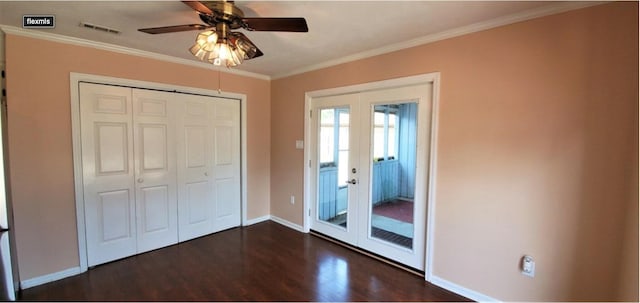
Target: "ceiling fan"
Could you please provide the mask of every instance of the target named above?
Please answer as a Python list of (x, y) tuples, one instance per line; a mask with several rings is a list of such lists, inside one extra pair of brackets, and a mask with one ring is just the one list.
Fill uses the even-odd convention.
[(218, 65), (235, 66), (241, 64), (245, 60), (259, 57), (264, 54), (242, 33), (233, 31), (241, 28), (250, 31), (273, 31), (296, 32), (308, 32), (306, 20), (302, 18), (245, 17), (243, 11), (236, 6), (233, 1), (181, 1), (198, 12), (200, 19), (206, 24), (190, 24), (139, 29), (139, 31), (150, 34), (158, 34), (198, 30), (208, 30), (199, 34), (196, 39), (196, 44), (190, 48), (191, 53), (200, 59)]

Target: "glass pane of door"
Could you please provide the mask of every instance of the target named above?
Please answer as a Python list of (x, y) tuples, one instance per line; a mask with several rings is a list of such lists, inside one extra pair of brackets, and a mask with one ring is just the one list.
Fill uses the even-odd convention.
[(377, 105), (373, 107), (372, 119), (373, 123), (371, 151), (373, 158), (371, 164), (371, 189), (369, 225), (370, 236), (409, 249), (413, 249), (414, 229), (414, 201), (416, 166), (416, 140), (417, 126), (416, 121), (417, 103), (403, 103), (401, 104), (393, 104)]
[(349, 191), (348, 182), (349, 174), (348, 167), (349, 147), (350, 110), (346, 107), (340, 107), (336, 108), (328, 108), (320, 109), (319, 113), (318, 156), (318, 185), (317, 190), (318, 194), (317, 215), (319, 220), (345, 228), (347, 227), (347, 223)]

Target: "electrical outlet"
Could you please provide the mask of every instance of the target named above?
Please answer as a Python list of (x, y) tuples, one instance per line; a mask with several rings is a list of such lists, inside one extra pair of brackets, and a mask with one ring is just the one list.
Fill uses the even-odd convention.
[(521, 262), (521, 272), (522, 274), (530, 277), (534, 277), (535, 273), (535, 263), (534, 258), (528, 255), (526, 255), (522, 257)]
[(295, 197), (296, 196), (292, 195), (290, 197), (290, 202), (293, 206), (295, 203)]

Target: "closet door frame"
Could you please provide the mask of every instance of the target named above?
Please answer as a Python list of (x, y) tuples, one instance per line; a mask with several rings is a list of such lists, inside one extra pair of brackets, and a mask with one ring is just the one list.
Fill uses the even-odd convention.
[(84, 209), (84, 198), (81, 133), (79, 84), (82, 82), (106, 85), (110, 85), (188, 94), (193, 94), (239, 100), (240, 104), (240, 128), (241, 186), (241, 226), (250, 225), (247, 215), (247, 185), (246, 137), (246, 112), (246, 95), (236, 93), (204, 89), (121, 78), (71, 72), (70, 77), (70, 98), (72, 130), (72, 137), (75, 195), (78, 246), (79, 268), (73, 272), (80, 273), (88, 271), (87, 248)]

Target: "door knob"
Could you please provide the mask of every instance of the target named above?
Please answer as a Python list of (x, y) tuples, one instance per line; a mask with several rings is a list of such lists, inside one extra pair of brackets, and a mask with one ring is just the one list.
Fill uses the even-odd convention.
[(207, 176), (209, 175), (208, 172), (205, 172), (204, 175)]
[(355, 178), (349, 181), (346, 181), (346, 183), (355, 185), (356, 183), (357, 185), (357, 181)]
[(143, 183), (144, 179), (142, 178), (138, 178), (137, 181), (139, 183)]

